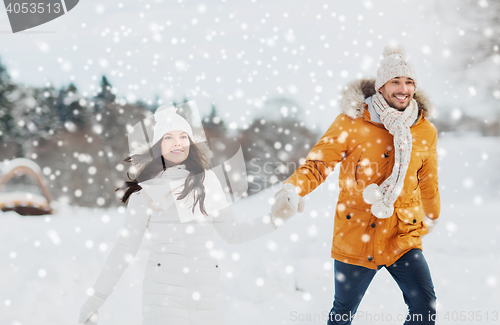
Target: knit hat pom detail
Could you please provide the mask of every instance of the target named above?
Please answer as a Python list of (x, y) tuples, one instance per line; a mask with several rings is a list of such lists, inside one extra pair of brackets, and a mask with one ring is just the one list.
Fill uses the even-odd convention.
[(398, 43), (391, 43), (384, 48), (383, 53), (383, 57), (385, 58), (391, 55), (398, 54), (402, 57), (404, 58), (406, 56), (406, 52), (404, 46)]
[(178, 108), (174, 106), (166, 108), (165, 109), (157, 110), (154, 115), (155, 122), (158, 122), (160, 119), (165, 117), (169, 115), (176, 114)]
[(364, 189), (363, 194), (364, 201), (369, 204), (373, 204), (377, 201), (381, 200), (383, 197), (383, 195), (378, 185), (374, 183), (369, 185)]
[(378, 218), (387, 218), (391, 217), (394, 211), (394, 206), (387, 206), (384, 202), (383, 198), (383, 194), (380, 189), (380, 187), (374, 183), (369, 185), (364, 189), (363, 194), (364, 199), (368, 204), (372, 204), (371, 209), (372, 214)]

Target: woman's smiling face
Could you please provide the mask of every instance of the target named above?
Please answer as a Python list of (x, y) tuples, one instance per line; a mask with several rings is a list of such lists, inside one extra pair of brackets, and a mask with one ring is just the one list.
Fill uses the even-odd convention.
[(186, 160), (189, 154), (190, 141), (189, 140), (188, 134), (182, 131), (171, 131), (163, 136), (161, 144), (162, 156), (167, 160), (175, 164), (179, 164)]

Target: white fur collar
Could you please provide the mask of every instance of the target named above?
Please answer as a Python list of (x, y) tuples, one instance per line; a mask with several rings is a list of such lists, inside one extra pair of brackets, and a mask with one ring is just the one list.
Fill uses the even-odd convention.
[[(342, 92), (342, 97), (340, 103), (341, 112), (354, 119), (363, 116), (365, 99), (375, 94), (375, 88), (374, 90), (375, 81), (374, 77), (369, 79), (363, 79), (355, 80), (347, 84)], [(415, 94), (414, 98), (417, 102), (420, 111), (426, 119), (431, 119), (434, 115), (435, 109), (426, 92), (424, 92), (420, 87)]]

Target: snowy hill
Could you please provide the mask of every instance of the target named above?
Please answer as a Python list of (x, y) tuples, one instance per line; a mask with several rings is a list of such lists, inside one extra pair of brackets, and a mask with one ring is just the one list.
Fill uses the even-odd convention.
[[(500, 225), (498, 218), (500, 207), (500, 138), (441, 138), (438, 144), (442, 206), (441, 219), (434, 231), (424, 239), (424, 253), (430, 266), (438, 299), (438, 320), (452, 324), (494, 323), (494, 317), (500, 318), (500, 264), (499, 239)], [(114, 244), (124, 217), (125, 208), (104, 210), (75, 207), (63, 207), (57, 214), (49, 217), (22, 217), (13, 212), (0, 214), (0, 233), (3, 243), (0, 249), (0, 324), (21, 325), (77, 324), (79, 310), (86, 298), (86, 290), (93, 285), (107, 256)], [(333, 296), (333, 261), (330, 257), (334, 210), (338, 193), (336, 181), (338, 174), (337, 170), (323, 185), (307, 197), (305, 212), (291, 220), (276, 232), (249, 243), (237, 246), (230, 246), (214, 235), (215, 246), (219, 253), (226, 324), (325, 324)], [(100, 312), (102, 325), (136, 325), (141, 323), (141, 287), (149, 244), (147, 237), (143, 242), (136, 258), (125, 272), (117, 287)], [(407, 315), (400, 289), (383, 268), (376, 276), (359, 308), (357, 324), (402, 324), (396, 320), (397, 315)], [(269, 211), (268, 199), (274, 195), (274, 188), (238, 202), (233, 208), (239, 220), (261, 216)], [(469, 319), (473, 313), (476, 321), (460, 321), (460, 314)], [(393, 321), (387, 321), (389, 314)]]

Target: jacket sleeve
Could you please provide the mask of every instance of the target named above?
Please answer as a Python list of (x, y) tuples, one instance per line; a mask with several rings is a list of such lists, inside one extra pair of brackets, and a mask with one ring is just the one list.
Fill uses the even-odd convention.
[(440, 212), (440, 198), (438, 180), (438, 163), (436, 146), (437, 148), (437, 130), (435, 130), (435, 134), (428, 157), (424, 160), (423, 165), (418, 174), (420, 180), (419, 185), (420, 186), (422, 203), (425, 214), (432, 219), (438, 219)]
[(229, 202), (227, 202), (225, 194), (217, 177), (212, 170), (207, 171), (205, 186), (206, 190), (206, 200), (209, 201), (210, 211), (213, 217), (213, 225), (217, 233), (229, 244), (235, 245), (250, 241), (263, 236), (274, 231), (277, 227), (272, 223), (270, 215), (267, 215), (244, 222), (238, 222), (235, 218)]
[(137, 253), (148, 223), (149, 215), (149, 211), (143, 193), (137, 192), (133, 192), (129, 198), (125, 219), (119, 233), (119, 238), (108, 257), (102, 270), (94, 285), (94, 291), (95, 291), (107, 297), (111, 294), (118, 281), (123, 273)]
[(350, 118), (344, 114), (340, 114), (333, 122), (325, 133), (307, 155), (305, 163), (298, 168), (284, 183), (290, 183), (300, 189), (299, 195), (303, 197), (311, 192), (325, 181), (327, 177), (346, 154), (348, 145), (347, 141), (348, 135), (348, 130), (345, 126), (346, 120)]

